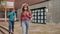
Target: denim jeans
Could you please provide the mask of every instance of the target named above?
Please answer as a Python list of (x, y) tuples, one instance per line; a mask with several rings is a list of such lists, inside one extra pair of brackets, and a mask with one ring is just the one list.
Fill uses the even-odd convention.
[(30, 21), (22, 21), (22, 34), (28, 34), (28, 30), (30, 25)]
[(9, 19), (9, 33), (12, 32), (14, 32), (14, 21), (10, 21)]

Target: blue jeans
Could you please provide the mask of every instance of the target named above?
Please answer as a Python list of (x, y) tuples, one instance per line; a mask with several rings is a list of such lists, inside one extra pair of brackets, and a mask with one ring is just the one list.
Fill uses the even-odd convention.
[(30, 21), (22, 21), (22, 34), (28, 34), (28, 29), (30, 25)]
[(14, 21), (10, 21), (9, 19), (9, 33), (12, 32), (14, 32)]

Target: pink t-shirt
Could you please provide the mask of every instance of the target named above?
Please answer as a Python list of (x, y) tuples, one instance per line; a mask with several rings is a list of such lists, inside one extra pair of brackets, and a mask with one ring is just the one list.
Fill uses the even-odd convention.
[(32, 16), (32, 12), (30, 11), (31, 12), (25, 11), (21, 13), (21, 21), (24, 20), (30, 20)]

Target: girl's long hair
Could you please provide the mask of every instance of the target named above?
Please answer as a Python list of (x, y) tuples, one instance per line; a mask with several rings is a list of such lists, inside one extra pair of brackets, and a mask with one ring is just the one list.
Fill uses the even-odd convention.
[(27, 3), (23, 3), (25, 4), (22, 4), (22, 12), (23, 12), (26, 10), (24, 9), (26, 5), (27, 7), (27, 11), (30, 11), (29, 6)]

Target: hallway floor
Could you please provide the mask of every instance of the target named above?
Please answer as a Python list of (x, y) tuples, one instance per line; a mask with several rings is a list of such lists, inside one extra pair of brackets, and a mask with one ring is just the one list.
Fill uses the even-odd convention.
[[(60, 26), (58, 25), (46, 24), (37, 24), (31, 23), (29, 31), (29, 34), (60, 34)], [(15, 27), (14, 31), (15, 29), (14, 34), (22, 34), (22, 28), (19, 22), (15, 22)], [(7, 25), (9, 24), (7, 23), (0, 23), (0, 25), (4, 25), (2, 26), (9, 27)]]

